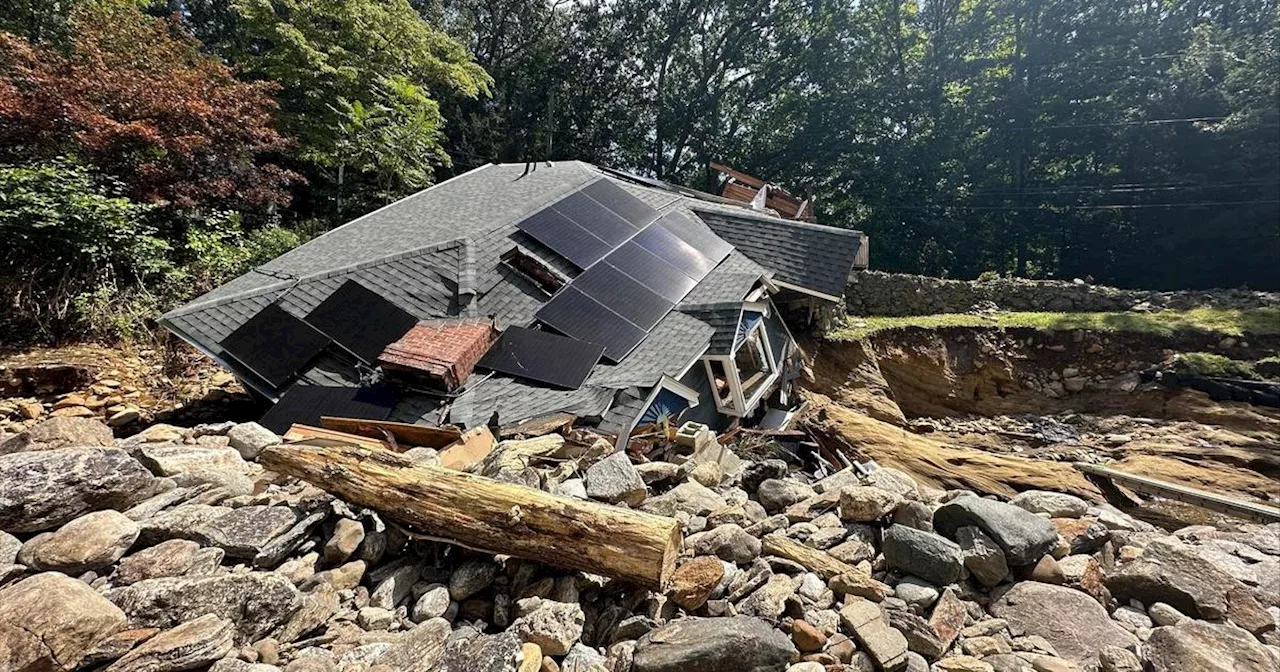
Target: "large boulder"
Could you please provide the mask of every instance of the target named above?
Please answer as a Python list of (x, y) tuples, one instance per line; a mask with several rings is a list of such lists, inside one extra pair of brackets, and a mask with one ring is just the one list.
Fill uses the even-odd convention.
[(1164, 602), (1189, 615), (1207, 619), (1229, 618), (1238, 625), (1254, 633), (1260, 633), (1275, 628), (1274, 621), (1254, 597), (1251, 589), (1175, 540), (1162, 538), (1151, 541), (1140, 557), (1121, 566), (1104, 577), (1105, 584), (1114, 596), (1122, 600), (1135, 599), (1145, 604)]
[(1010, 566), (1033, 565), (1057, 544), (1058, 533), (1048, 519), (1012, 505), (974, 496), (961, 496), (935, 510), (934, 527), (937, 532), (951, 539), (955, 539), (957, 529), (967, 526), (977, 526), (1001, 547)]
[(445, 654), (445, 646), (451, 631), (450, 623), (442, 618), (431, 618), (408, 632), (377, 658), (374, 662), (380, 665), (386, 665), (399, 672), (434, 672), (439, 669), (438, 665)]
[(164, 486), (147, 469), (122, 450), (113, 448), (74, 449), (69, 448), (0, 455), (0, 528), (11, 533), (35, 532), (55, 528), (89, 512), (106, 509), (124, 510), (157, 493)]
[(1188, 620), (1177, 625), (1155, 628), (1142, 649), (1150, 672), (1280, 672), (1280, 661), (1246, 631), (1230, 625)]
[(961, 548), (953, 542), (938, 535), (902, 525), (895, 524), (884, 534), (883, 551), (887, 567), (917, 576), (937, 585), (945, 585), (955, 582), (961, 576), (962, 562)]
[(54, 570), (74, 575), (109, 566), (121, 558), (137, 539), (139, 532), (138, 524), (115, 510), (104, 510), (87, 514), (64, 525), (56, 531), (37, 535), (25, 543), (19, 556), (19, 562), (39, 571)]
[(84, 583), (56, 572), (48, 572), (29, 577), (0, 591), (0, 669), (17, 671), (72, 670), (99, 644), (125, 627), (127, 618), (122, 611)]
[(138, 459), (159, 476), (172, 477), (179, 485), (192, 486), (208, 483), (226, 489), (230, 495), (247, 495), (253, 492), (255, 465), (247, 464), (237, 451), (228, 447), (161, 443), (157, 444), (145, 444), (137, 448)]
[(142, 526), (144, 540), (151, 542), (172, 539), (186, 539), (222, 549), (228, 557), (236, 559), (251, 559), (261, 553), (278, 537), (290, 531), (299, 520), (296, 512), (289, 507), (256, 505), (234, 508), (196, 504), (186, 504), (166, 511), (144, 522)]
[(676, 620), (641, 637), (636, 646), (632, 666), (632, 672), (684, 672), (695, 670), (702, 672), (772, 672), (782, 669), (797, 652), (789, 637), (763, 621), (755, 618), (740, 616), (724, 618), (687, 618)]
[(647, 497), (647, 489), (644, 482), (631, 463), (625, 452), (618, 452), (597, 462), (586, 470), (585, 482), (587, 497), (609, 503), (625, 503), (631, 506), (639, 505)]
[(647, 499), (639, 506), (642, 511), (670, 517), (680, 511), (693, 516), (705, 516), (726, 506), (725, 500), (710, 489), (694, 481), (686, 481), (667, 492)]
[(1034, 635), (1042, 637), (1052, 645), (1060, 657), (1077, 661), (1084, 666), (1096, 663), (1100, 651), (1107, 646), (1129, 648), (1137, 643), (1137, 639), (1118, 625), (1100, 604), (1084, 593), (1069, 588), (1031, 581), (1016, 584), (992, 603), (989, 608), (994, 616), (1005, 619), (1013, 636)]
[(202, 577), (174, 577), (144, 580), (130, 586), (110, 591), (106, 596), (126, 613), (132, 627), (170, 628), (205, 614), (212, 614), (235, 621), (237, 625), (237, 643), (253, 642), (263, 637), (293, 613), (301, 604), (300, 595), (288, 578), (280, 574), (267, 572), (244, 572)]
[(233, 647), (234, 624), (230, 621), (208, 614), (157, 634), (126, 654), (108, 668), (106, 672), (176, 672), (199, 668), (223, 658)]
[(183, 576), (206, 576), (216, 573), (225, 555), (221, 548), (203, 548), (196, 542), (183, 539), (172, 539), (125, 557), (117, 565), (111, 582), (116, 586), (125, 586), (149, 579)]
[(1031, 490), (1020, 493), (1010, 500), (1009, 504), (1037, 514), (1043, 513), (1055, 518), (1078, 518), (1084, 515), (1090, 506), (1087, 501), (1069, 494), (1047, 491)]
[(244, 460), (255, 460), (266, 447), (281, 443), (280, 437), (270, 430), (255, 422), (239, 423), (227, 431), (229, 446), (240, 454)]
[(54, 417), (39, 423), (33, 427), (9, 438), (0, 444), (0, 454), (72, 447), (111, 447), (113, 443), (113, 433), (109, 427), (96, 419), (79, 417)]

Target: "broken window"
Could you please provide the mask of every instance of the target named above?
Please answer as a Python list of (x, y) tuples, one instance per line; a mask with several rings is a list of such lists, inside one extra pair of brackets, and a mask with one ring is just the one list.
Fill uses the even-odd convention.
[(710, 359), (708, 363), (710, 379), (718, 404), (727, 407), (733, 407), (733, 384), (723, 361), (718, 359)]
[(735, 355), (735, 363), (741, 383), (743, 398), (749, 400), (760, 390), (772, 372), (772, 365), (765, 347), (762, 329), (757, 328), (748, 336)]

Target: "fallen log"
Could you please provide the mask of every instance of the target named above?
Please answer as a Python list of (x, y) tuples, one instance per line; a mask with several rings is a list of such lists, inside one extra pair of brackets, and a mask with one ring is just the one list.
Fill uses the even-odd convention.
[(656, 590), (664, 589), (674, 568), (681, 541), (681, 528), (676, 520), (598, 503), (551, 495), (545, 492), (468, 473), (417, 463), (391, 451), (342, 446), (279, 445), (266, 449), (258, 459), (264, 466), (280, 473), (300, 478), (353, 504), (369, 507), (425, 536), (488, 553), (506, 554), (620, 579)]
[(857, 571), (856, 568), (832, 557), (823, 551), (812, 548), (778, 533), (773, 533), (764, 536), (762, 540), (762, 548), (765, 553), (793, 561), (828, 580), (840, 575)]

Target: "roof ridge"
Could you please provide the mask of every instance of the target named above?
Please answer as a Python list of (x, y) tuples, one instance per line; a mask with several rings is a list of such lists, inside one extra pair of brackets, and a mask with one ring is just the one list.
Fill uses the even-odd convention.
[(689, 208), (701, 217), (704, 213), (708, 215), (742, 219), (772, 224), (776, 223), (851, 237), (861, 237), (864, 232), (854, 229), (848, 229), (810, 222), (806, 222), (759, 214), (755, 212), (733, 213), (690, 206)]

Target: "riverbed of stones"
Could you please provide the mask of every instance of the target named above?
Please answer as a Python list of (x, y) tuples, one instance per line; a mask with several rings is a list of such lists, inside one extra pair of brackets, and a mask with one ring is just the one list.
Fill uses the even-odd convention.
[[(915, 672), (1199, 671), (1280, 671), (1280, 526), (1243, 523), (1160, 531), (1107, 505), (1052, 492), (1025, 492), (1007, 502), (930, 487), (887, 467), (862, 476), (846, 471), (815, 481), (780, 460), (744, 461), (726, 453), (637, 464), (602, 441), (584, 451), (554, 439), (502, 442), (475, 470), (496, 478), (676, 518), (685, 528), (683, 551), (669, 586), (659, 593), (603, 577), (508, 557), (487, 555), (415, 536), (382, 513), (343, 502), (310, 485), (263, 469), (254, 458), (280, 438), (254, 423), (173, 427), (159, 424), (123, 440), (94, 418), (53, 418), (0, 441), (0, 670), (108, 670), (112, 672), (433, 672), (794, 672), (908, 670)], [(766, 553), (765, 535), (783, 535), (848, 566), (838, 572)], [(415, 448), (409, 458), (433, 464), (435, 451)]]

